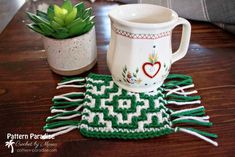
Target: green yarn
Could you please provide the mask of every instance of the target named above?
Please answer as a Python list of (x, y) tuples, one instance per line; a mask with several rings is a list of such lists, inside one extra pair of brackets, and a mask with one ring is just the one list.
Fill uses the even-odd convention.
[(67, 111), (69, 112), (65, 112), (57, 114), (51, 117), (48, 117), (46, 120), (46, 122), (50, 122), (50, 121), (54, 120), (59, 117), (71, 115), (77, 114), (81, 114), (81, 112), (79, 111)]
[(195, 124), (203, 126), (210, 126), (214, 125), (210, 122), (203, 122), (196, 120), (191, 119), (177, 120), (178, 119), (172, 121), (173, 124), (184, 123), (188, 123)]
[[(85, 95), (91, 97), (89, 98), (95, 100), (95, 104), (91, 107), (92, 102), (84, 102), (85, 113), (89, 112), (90, 115), (95, 114), (101, 114), (104, 121), (110, 122), (112, 124), (112, 128), (109, 132), (109, 137), (117, 137), (126, 139), (135, 138), (148, 138), (150, 135), (135, 131), (139, 127), (138, 123), (147, 120), (147, 114), (156, 114), (152, 118), (152, 122), (143, 126), (146, 129), (155, 129), (155, 131), (152, 131), (155, 136), (167, 134), (172, 132), (170, 120), (170, 116), (165, 114), (168, 112), (162, 104), (156, 107), (154, 101), (159, 99), (159, 97), (163, 97), (163, 94), (160, 90), (157, 95), (149, 95), (143, 93), (139, 94), (140, 101), (137, 101), (137, 94), (132, 93), (131, 95), (126, 91), (122, 89), (120, 93), (121, 94), (117, 94), (120, 89), (114, 84), (112, 88), (106, 88), (103, 94), (95, 94), (97, 93), (91, 90), (97, 89), (98, 93), (103, 85), (107, 87), (110, 86), (111, 76), (100, 75), (98, 76), (95, 74), (90, 74), (88, 77), (87, 86), (92, 88), (87, 89)], [(96, 136), (97, 137), (103, 138), (103, 131), (96, 131), (95, 136), (93, 133), (94, 129), (103, 130), (97, 125), (91, 124), (87, 119), (92, 118), (88, 115), (82, 116), (82, 119), (80, 128), (82, 134), (86, 136), (92, 137)], [(120, 115), (123, 121), (128, 121), (128, 115), (137, 113), (137, 107), (141, 107), (145, 106), (144, 101), (148, 101), (149, 107), (141, 110), (140, 115), (136, 117), (134, 116), (130, 119), (129, 123), (121, 123), (116, 115)], [(129, 103), (130, 106), (121, 108), (119, 101), (124, 101), (123, 105), (127, 105)], [(113, 107), (112, 111), (115, 115), (110, 114), (109, 108), (103, 108), (104, 105), (108, 107)], [(121, 135), (116, 136), (116, 131), (114, 130), (119, 130)], [(158, 118), (166, 118), (160, 122)], [(116, 94), (111, 100), (110, 95)], [(130, 135), (129, 131), (133, 131), (130, 137), (126, 137)], [(102, 83), (98, 83), (95, 81), (105, 81)], [(157, 113), (158, 113), (160, 117), (157, 117)], [(167, 129), (161, 129), (162, 128), (169, 128)], [(104, 129), (109, 130), (105, 127)], [(162, 110), (163, 112), (159, 112)], [(98, 123), (100, 119), (97, 121)]]
[(199, 96), (185, 96), (173, 94), (171, 94), (166, 97), (168, 98), (172, 101), (186, 102), (187, 101), (199, 100), (202, 98)]
[(70, 125), (75, 126), (77, 126), (81, 123), (79, 121), (71, 120), (67, 120), (65, 121), (61, 121), (57, 122), (47, 123), (43, 128), (44, 130), (49, 129), (53, 129), (57, 127)]
[(78, 105), (83, 103), (83, 100), (79, 100), (81, 101), (72, 102), (64, 101), (54, 101), (53, 104), (54, 102), (53, 106), (57, 106), (66, 105), (70, 105), (77, 104)]
[(174, 79), (192, 79), (192, 77), (187, 75), (179, 74), (170, 74), (167, 76), (167, 80)]
[(75, 102), (71, 103), (67, 105), (65, 105), (61, 106), (63, 105), (57, 106), (56, 105), (51, 107), (51, 109), (64, 109), (72, 107), (76, 107), (82, 104)]
[(165, 88), (172, 88), (178, 86), (184, 85), (188, 85), (192, 84), (192, 79), (191, 78), (181, 81), (170, 81), (164, 84), (163, 84)]
[[(69, 94), (71, 95), (63, 96), (71, 99), (74, 98), (79, 98), (85, 96), (82, 94)], [(54, 102), (58, 102), (65, 99), (61, 98), (53, 98), (52, 101)], [(79, 102), (79, 101), (78, 100), (78, 102)]]
[(171, 128), (164, 128), (160, 131), (155, 131), (137, 132), (133, 132), (135, 133), (130, 132), (126, 132), (124, 137), (123, 132), (114, 131), (116, 132), (108, 132), (92, 131), (93, 132), (86, 130), (88, 129), (81, 128), (80, 130), (81, 134), (85, 135), (87, 137), (99, 138), (106, 139), (114, 138), (123, 139), (139, 139), (152, 138), (160, 136), (167, 134), (170, 134), (174, 132), (175, 131)]
[[(212, 123), (202, 118), (205, 114), (205, 108), (202, 106), (189, 109), (186, 109), (175, 111), (165, 106), (170, 102), (177, 105), (196, 103), (200, 102), (201, 97), (197, 95), (186, 95), (181, 91), (174, 93), (179, 87), (186, 86), (186, 87), (193, 84), (192, 77), (186, 75), (176, 74), (172, 74), (168, 75), (167, 79), (163, 85), (154, 91), (154, 94), (148, 93), (132, 93), (120, 88), (112, 81), (112, 77), (108, 75), (90, 74), (85, 79), (77, 77), (75, 78), (67, 78), (63, 79), (62, 83), (67, 85), (68, 83), (79, 84), (83, 83), (86, 89), (85, 93), (68, 94), (57, 96), (52, 99), (53, 105), (50, 109), (60, 113), (54, 115), (46, 119), (47, 124), (44, 126), (44, 130), (54, 129), (58, 134), (70, 131), (69, 129), (79, 128), (82, 135), (87, 137), (104, 138), (137, 139), (151, 138), (169, 134), (180, 131), (187, 132), (196, 136), (202, 136), (216, 138), (217, 135), (191, 128), (181, 128), (177, 127), (178, 123), (184, 125), (191, 124), (203, 126), (212, 126)], [(81, 115), (81, 120), (68, 120), (68, 117), (76, 117)], [(215, 144), (215, 142), (207, 140), (213, 144)], [(197, 92), (189, 92), (193, 94)]]
[(171, 116), (175, 117), (180, 116), (188, 116), (197, 114), (202, 115), (204, 115), (205, 108), (202, 106), (199, 107), (190, 109), (180, 110), (182, 111), (177, 111), (171, 114)]
[(193, 131), (205, 136), (214, 138), (218, 138), (218, 135), (211, 133), (207, 133), (209, 132), (202, 131), (192, 128), (184, 128), (192, 131)]
[(61, 81), (59, 82), (62, 83), (74, 80), (81, 80), (78, 82), (83, 82), (86, 80), (84, 78), (78, 77), (63, 77)]

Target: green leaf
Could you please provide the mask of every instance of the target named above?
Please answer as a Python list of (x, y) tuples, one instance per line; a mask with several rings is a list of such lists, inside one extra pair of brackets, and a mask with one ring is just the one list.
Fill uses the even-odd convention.
[(86, 8), (83, 14), (82, 17), (84, 19), (91, 16), (92, 14), (92, 8), (87, 8), (87, 10)]
[(52, 21), (55, 15), (54, 14), (54, 8), (51, 4), (48, 8), (47, 13), (48, 18)]
[(27, 12), (28, 17), (35, 23), (44, 23), (48, 25), (49, 26), (50, 25), (49, 21), (43, 18), (41, 18), (41, 17), (36, 15), (29, 12)]
[(95, 16), (91, 16), (90, 18), (89, 16), (85, 18), (84, 21), (88, 24), (92, 22), (93, 22), (93, 20)]
[(68, 33), (70, 31), (66, 28), (62, 28), (64, 27), (60, 28), (56, 31), (59, 32), (64, 32)]
[(36, 10), (36, 15), (42, 17), (40, 18), (45, 18), (43, 19), (49, 20), (48, 15), (47, 17), (47, 13), (45, 13), (39, 10)]
[(85, 6), (83, 2), (81, 2), (75, 5), (75, 6), (77, 9), (77, 17), (81, 17), (82, 16), (85, 9)]
[(84, 19), (83, 20), (87, 23), (89, 23), (89, 17), (88, 17)]
[(65, 0), (61, 7), (62, 8), (67, 10), (69, 14), (73, 9), (73, 6), (70, 0)]
[(79, 19), (76, 19), (73, 23), (68, 26), (69, 30), (69, 32), (70, 36), (81, 35), (83, 33), (83, 29), (86, 25), (86, 24), (82, 19), (78, 18)]
[(86, 25), (83, 30), (83, 33), (86, 33), (90, 31), (94, 25), (93, 21), (92, 23), (86, 24)]
[(65, 24), (67, 25), (74, 21), (76, 17), (77, 13), (77, 9), (75, 8), (73, 8), (72, 12), (69, 13), (65, 18)]
[(63, 20), (55, 16), (54, 18), (55, 22), (57, 22), (59, 25), (64, 26), (64, 24), (65, 24)]
[(52, 35), (54, 37), (52, 38), (59, 39), (65, 39), (69, 37), (70, 36), (66, 33), (56, 33)]
[(57, 39), (65, 39), (69, 37), (70, 37), (68, 30), (64, 28), (59, 28), (52, 36)]
[(54, 9), (55, 17), (59, 18), (63, 20), (65, 17), (65, 15), (69, 12), (65, 9), (61, 8), (57, 5), (54, 5)]
[(77, 4), (73, 7), (71, 0), (64, 0), (64, 2), (61, 6), (61, 7), (57, 5), (50, 5), (48, 8), (46, 13), (39, 10), (36, 11), (36, 14), (28, 13), (27, 14), (29, 17), (33, 22), (33, 24), (27, 25), (28, 27), (34, 31), (46, 36), (52, 37), (58, 39), (63, 39), (67, 38), (84, 34), (91, 30), (94, 25), (94, 16), (90, 16), (92, 15), (92, 10), (93, 9), (89, 8), (86, 9), (84, 4), (85, 3), (81, 2)]
[(54, 30), (50, 27), (43, 23), (39, 23), (38, 25), (44, 33), (46, 36), (51, 36), (54, 32)]
[(81, 18), (77, 18), (77, 19), (72, 22), (72, 23), (67, 26), (68, 30), (69, 29), (75, 25), (79, 25), (83, 23), (84, 22)]
[(96, 16), (91, 16), (89, 19), (90, 22), (93, 22), (95, 17)]
[(30, 29), (34, 31), (43, 35), (46, 35), (44, 33), (37, 24), (33, 23), (34, 24), (27, 24), (26, 26)]
[(52, 28), (55, 30), (56, 30), (62, 27), (62, 26), (53, 20), (54, 21), (50, 21), (52, 22), (50, 23)]

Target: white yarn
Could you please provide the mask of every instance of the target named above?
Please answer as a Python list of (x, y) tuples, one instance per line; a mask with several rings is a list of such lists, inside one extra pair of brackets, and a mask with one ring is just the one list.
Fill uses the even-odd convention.
[[(67, 116), (60, 116), (53, 119), (61, 120), (70, 119), (77, 117), (82, 115), (78, 113), (75, 114)], [(47, 117), (49, 118), (53, 117), (51, 116)]]
[(73, 99), (63, 96), (59, 96), (61, 95), (57, 96), (54, 96), (53, 100), (54, 99), (63, 99), (71, 102), (82, 101), (84, 99)]
[(86, 124), (81, 124), (80, 127), (81, 128), (94, 132), (92, 131), (95, 131), (108, 132), (106, 131), (115, 132), (124, 132), (122, 133), (129, 132), (133, 132), (131, 133), (140, 132), (147, 132), (158, 131), (165, 130), (167, 128), (171, 129), (171, 127), (167, 124), (166, 123), (163, 127), (159, 128), (145, 128), (142, 130), (138, 129), (140, 128), (129, 130), (131, 129), (116, 128), (112, 128), (109, 130), (105, 127), (101, 127), (97, 128), (91, 127)]
[[(53, 109), (52, 108), (51, 113), (58, 113), (69, 112), (67, 110), (59, 109)], [(84, 105), (79, 105), (78, 107), (71, 111), (79, 111), (83, 106)]]
[[(188, 92), (186, 92), (182, 90), (182, 92), (176, 92), (176, 91), (172, 93), (174, 93), (179, 95), (183, 95), (186, 96), (198, 93), (198, 92), (199, 91), (195, 90)], [(169, 90), (168, 89), (168, 91), (169, 91)]]
[(64, 82), (61, 82), (57, 84), (58, 86), (63, 85), (70, 84), (68, 83), (81, 82), (86, 80), (83, 78), (80, 79), (77, 79)]
[(71, 87), (76, 88), (81, 88), (86, 86), (84, 85), (60, 85), (56, 87), (56, 89), (65, 88)]
[(182, 90), (187, 89), (189, 89), (194, 87), (194, 84), (190, 84), (192, 85), (188, 85), (176, 88), (169, 91), (166, 95), (169, 95), (176, 92), (180, 90), (183, 91), (183, 94), (186, 93)]
[(173, 121), (184, 120), (191, 119), (192, 120), (196, 120), (202, 122), (209, 122), (208, 118), (209, 120), (209, 116), (200, 117), (190, 116), (185, 116), (178, 118)]
[(59, 95), (57, 96), (66, 96), (74, 94), (78, 94), (85, 95), (84, 92), (69, 92), (71, 93), (67, 93)]
[[(67, 128), (63, 130), (62, 126), (61, 128), (56, 128), (58, 129), (59, 132), (57, 132), (50, 135), (50, 137), (54, 138), (55, 137), (59, 135), (61, 135), (69, 132), (75, 129), (78, 129), (80, 127), (78, 126), (71, 126), (67, 127)], [(46, 129), (46, 132), (48, 132), (48, 129)], [(60, 129), (62, 130), (60, 131), (59, 131)], [(44, 139), (46, 139), (45, 137)]]
[(55, 113), (68, 112), (67, 110), (57, 109), (53, 109), (52, 108), (51, 113)]
[(63, 126), (61, 127), (60, 127), (52, 129), (46, 129), (46, 132), (56, 132), (64, 130), (70, 128), (72, 126)]
[(104, 94), (105, 92), (105, 90), (110, 89), (112, 89), (114, 85), (114, 83), (115, 82), (111, 81), (109, 82), (109, 86), (102, 86), (100, 90), (98, 90), (96, 86), (92, 86), (93, 88), (89, 90), (89, 91), (98, 95), (100, 94)]
[(203, 106), (199, 106), (199, 107), (187, 109), (184, 109), (173, 112), (172, 115), (177, 114), (182, 112), (195, 110), (199, 109), (204, 108)]
[[(56, 128), (52, 129), (46, 129), (46, 132), (50, 132), (54, 133), (49, 137), (55, 137), (59, 135), (64, 134), (78, 128), (86, 128), (91, 131), (112, 132), (138, 132), (145, 132), (157, 130), (159, 131), (165, 128), (171, 128), (172, 124), (169, 120), (169, 117), (163, 117), (163, 113), (165, 113), (165, 109), (161, 109), (158, 113), (149, 113), (145, 116), (147, 116), (147, 120), (138, 122), (138, 128), (134, 130), (124, 129), (117, 129), (112, 127), (112, 122), (104, 120), (103, 113), (92, 113), (84, 108), (83, 113), (88, 113), (88, 116), (84, 116), (83, 119), (88, 121), (89, 123), (93, 122), (95, 116), (99, 115), (99, 122), (102, 124), (106, 124), (106, 126), (97, 128), (95, 127), (91, 127), (86, 124), (82, 124), (77, 126), (69, 125)], [(137, 106), (135, 113), (128, 114), (127, 119), (123, 121), (123, 115), (114, 112), (113, 106), (109, 106), (105, 105), (105, 101), (101, 99), (101, 107), (109, 109), (109, 115), (116, 115), (118, 124), (126, 123), (128, 124), (132, 122), (132, 117), (136, 116), (141, 114), (141, 109), (147, 107), (147, 109), (150, 105), (143, 100), (144, 104), (143, 106)], [(185, 96), (197, 93), (196, 90), (186, 92), (183, 90), (189, 89), (194, 87), (194, 84), (190, 85), (179, 87), (178, 85), (176, 89), (166, 90), (166, 96), (175, 93), (179, 95), (183, 95)], [(184, 132), (193, 135), (206, 141), (218, 147), (218, 143), (204, 136), (199, 133), (186, 129), (180, 128), (174, 128), (178, 131)], [(79, 88), (87, 86), (85, 85), (68, 84), (71, 83), (85, 81), (85, 79), (78, 79), (60, 83), (58, 83), (57, 89), (69, 87)], [(153, 116), (157, 116), (159, 123), (163, 123), (165, 120), (169, 124), (165, 124), (163, 128), (144, 128), (144, 125), (152, 123)], [(199, 100), (184, 102), (171, 101), (167, 101), (160, 97), (156, 105), (159, 106), (161, 102), (159, 100), (166, 102), (169, 104), (182, 105), (195, 104), (199, 104), (202, 102)], [(59, 95), (54, 97), (54, 99), (63, 99), (72, 102), (81, 101), (84, 99), (76, 99), (68, 98), (69, 95), (74, 94), (81, 94), (83, 97), (85, 94), (81, 92), (71, 92), (65, 94)], [(182, 116), (172, 121), (183, 120), (187, 119), (196, 120), (202, 122), (209, 122), (209, 116), (198, 117), (196, 116)], [(112, 88), (114, 84), (113, 81), (109, 81), (109, 86), (102, 86), (99, 91), (96, 86), (87, 90), (93, 93), (99, 94), (103, 94), (106, 89)], [(53, 118), (59, 120), (71, 119), (82, 115), (79, 113), (66, 116), (62, 116)], [(124, 100), (119, 100), (119, 108), (131, 108), (130, 101), (128, 101), (124, 106)], [(86, 102), (86, 104), (82, 104), (76, 107), (73, 111), (77, 111), (81, 109), (85, 105), (90, 105), (90, 107), (95, 104), (92, 100), (91, 102)], [(172, 111), (172, 115), (186, 111), (194, 110), (203, 108), (201, 106), (199, 107), (190, 109), (186, 109), (174, 112)], [(63, 113), (68, 112), (68, 110), (60, 109), (52, 109), (50, 113)], [(119, 94), (120, 90), (119, 92), (110, 94), (109, 100), (112, 100), (114, 96)], [(141, 100), (136, 93), (136, 99), (137, 101)], [(157, 91), (153, 94), (155, 94), (162, 91)], [(88, 81), (97, 81), (92, 79)], [(100, 81), (103, 83), (103, 80), (97, 80)], [(165, 114), (169, 116), (171, 115)], [(151, 95), (152, 93), (148, 94)]]
[(171, 101), (167, 101), (168, 104), (171, 104), (180, 105), (178, 106), (182, 105), (186, 105), (197, 104), (201, 104), (201, 101), (199, 100), (194, 101), (182, 102)]
[(179, 129), (179, 131), (187, 133), (195, 136), (205, 141), (214, 145), (214, 146), (218, 146), (218, 143), (200, 134), (196, 132), (191, 131), (186, 129), (181, 128), (177, 128), (175, 129)]
[(104, 83), (104, 80), (95, 80), (91, 78), (87, 78), (86, 81), (88, 82), (89, 81), (93, 83)]

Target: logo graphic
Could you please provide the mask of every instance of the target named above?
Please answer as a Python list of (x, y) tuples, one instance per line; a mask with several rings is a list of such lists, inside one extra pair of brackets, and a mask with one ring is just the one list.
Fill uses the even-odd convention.
[(11, 153), (14, 153), (14, 149), (13, 144), (14, 146), (15, 142), (14, 143), (12, 139), (9, 141), (5, 142), (5, 146), (6, 146), (11, 149)]

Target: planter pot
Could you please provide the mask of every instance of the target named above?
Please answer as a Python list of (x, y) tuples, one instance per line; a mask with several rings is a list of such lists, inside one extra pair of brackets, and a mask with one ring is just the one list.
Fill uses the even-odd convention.
[(52, 71), (58, 74), (68, 76), (80, 74), (91, 69), (96, 63), (97, 53), (96, 42), (95, 27), (94, 27), (88, 32), (80, 36), (68, 39), (59, 40), (46, 37), (43, 37), (43, 41), (44, 45), (47, 55), (47, 59), (50, 67)]

